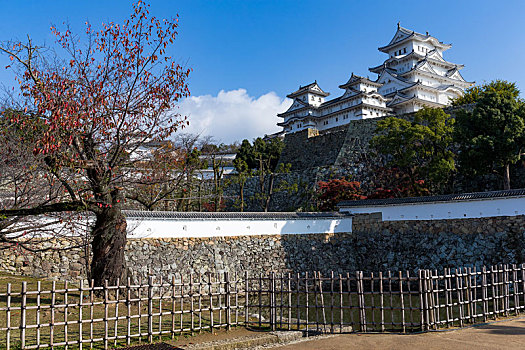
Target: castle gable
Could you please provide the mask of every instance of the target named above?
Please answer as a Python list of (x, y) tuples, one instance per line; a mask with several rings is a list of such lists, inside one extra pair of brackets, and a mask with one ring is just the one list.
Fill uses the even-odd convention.
[(459, 71), (459, 69), (455, 68), (453, 69), (448, 71), (446, 76), (452, 79), (459, 80), (463, 82), (467, 82), (465, 80), (462, 76)]
[(422, 61), (418, 63), (418, 64), (415, 68), (415, 69), (419, 69), (418, 70), (438, 75), (438, 74), (433, 68), (429, 61), (425, 59), (425, 60)]
[(393, 45), (406, 39), (414, 34), (414, 31), (412, 31), (402, 27), (398, 24), (398, 27), (396, 32), (392, 39), (390, 41), (385, 47), (388, 47)]
[(295, 110), (303, 108), (308, 106), (309, 105), (299, 99), (295, 98), (293, 102), (289, 109), (284, 113), (288, 113)]

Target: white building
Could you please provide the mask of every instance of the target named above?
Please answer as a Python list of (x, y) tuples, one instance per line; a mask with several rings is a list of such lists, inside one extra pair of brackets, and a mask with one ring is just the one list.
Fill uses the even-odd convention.
[(398, 24), (397, 32), (387, 45), (378, 49), (386, 54), (390, 57), (382, 64), (368, 70), (379, 75), (375, 81), (352, 74), (349, 80), (339, 87), (345, 91), (341, 96), (331, 100), (324, 100), (330, 94), (323, 91), (316, 82), (303, 86), (286, 97), (293, 99), (292, 107), (277, 116), (284, 119), (278, 125), (283, 127), (283, 132), (292, 133), (309, 128), (324, 130), (346, 124), (351, 120), (381, 117), (386, 115), (412, 113), (424, 107), (443, 107), (449, 104), (451, 99), (461, 96), (465, 88), (474, 84), (464, 80), (459, 71), (463, 66), (446, 61), (443, 57), (443, 52), (452, 46), (443, 43), (428, 33), (424, 35), (404, 28)]
[(446, 61), (443, 57), (443, 52), (451, 48), (451, 44), (445, 44), (427, 33), (425, 35), (403, 28), (399, 24), (396, 33), (388, 45), (379, 48), (379, 51), (386, 53), (389, 57), (382, 65), (368, 69), (372, 72), (378, 74), (377, 83), (382, 85), (377, 91), (390, 100), (386, 105), (393, 109), (396, 114), (412, 113), (426, 106), (431, 107), (443, 107), (449, 104), (451, 99), (461, 96), (466, 88), (474, 84), (465, 80), (458, 71), (465, 66)]

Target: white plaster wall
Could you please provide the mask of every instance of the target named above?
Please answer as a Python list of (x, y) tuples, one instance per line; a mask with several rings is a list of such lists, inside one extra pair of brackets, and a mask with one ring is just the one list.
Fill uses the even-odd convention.
[[(230, 219), (218, 218), (147, 218), (128, 216), (126, 218), (128, 238), (180, 238), (203, 237), (245, 236), (264, 235), (305, 234), (323, 234), (352, 232), (352, 217), (282, 218), (275, 218), (267, 217), (263, 219), (253, 218), (234, 218)], [(82, 219), (54, 224), (48, 227), (46, 231), (33, 236), (38, 237), (48, 237), (52, 235), (57, 237), (80, 236), (88, 235), (91, 227), (94, 223), (94, 217), (88, 215)], [(55, 223), (55, 218), (44, 217), (37, 219), (37, 223)]]
[(436, 73), (440, 74), (441, 76), (445, 76), (445, 75), (448, 71), (449, 70), (445, 68), (435, 64), (432, 64), (432, 67)]
[(429, 42), (415, 42), (414, 45), (414, 49), (416, 52), (424, 55), (427, 52), (423, 51), (418, 50), (418, 46), (425, 48), (429, 51), (431, 51), (435, 49), (435, 47)]
[[(308, 101), (304, 101), (307, 102), (311, 105), (318, 106), (324, 102), (324, 98), (320, 96), (313, 94), (309, 94), (307, 95)], [(321, 99), (321, 101), (318, 100)], [(312, 98), (313, 96), (313, 100)]]
[[(388, 53), (390, 57), (400, 57), (406, 55), (410, 53), (412, 49), (412, 42), (408, 42), (402, 46), (397, 46), (389, 51)], [(406, 53), (405, 54), (404, 49), (406, 49)]]
[(419, 44), (415, 43), (417, 42), (411, 41), (409, 44), (410, 51), (414, 51), (417, 52), (417, 45)]
[(500, 198), (445, 202), (435, 202), (408, 204), (353, 207), (342, 207), (339, 212), (355, 214), (381, 212), (384, 221), (419, 220), (455, 219), (470, 218), (478, 218), (500, 216), (508, 216), (525, 215), (525, 196), (521, 197)]
[(270, 235), (295, 234), (318, 234), (352, 232), (352, 217), (341, 218), (289, 219), (264, 220), (258, 219), (155, 219), (149, 218), (145, 219), (131, 218), (127, 218), (128, 228), (128, 238), (173, 238), (235, 236)]
[(451, 91), (448, 91), (439, 95), (439, 103), (446, 104), (446, 105), (450, 104), (451, 99), (459, 97)]
[(390, 93), (394, 91), (399, 90), (405, 87), (405, 85), (402, 85), (397, 82), (394, 80), (390, 81), (392, 82), (385, 82), (385, 84), (383, 86), (378, 89), (379, 93), (383, 95), (386, 94), (385, 90), (390, 89), (388, 88), (393, 88), (395, 89), (388, 92), (389, 94)]

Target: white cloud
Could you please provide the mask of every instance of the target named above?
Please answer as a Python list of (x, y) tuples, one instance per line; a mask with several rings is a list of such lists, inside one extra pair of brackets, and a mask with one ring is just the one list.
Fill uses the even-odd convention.
[(189, 125), (180, 132), (205, 135), (210, 135), (220, 142), (229, 143), (246, 139), (252, 140), (254, 138), (282, 130), (276, 124), (283, 119), (276, 117), (277, 113), (281, 113), (288, 109), (292, 101), (288, 99), (282, 99), (273, 92), (268, 93), (256, 98), (249, 95), (245, 89), (238, 89), (229, 91), (220, 91), (217, 96), (206, 95), (198, 96), (192, 96), (182, 101), (177, 112), (188, 117)]

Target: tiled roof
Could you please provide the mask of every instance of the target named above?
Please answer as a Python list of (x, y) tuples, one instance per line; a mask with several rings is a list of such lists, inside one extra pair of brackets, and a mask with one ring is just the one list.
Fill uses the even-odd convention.
[(371, 81), (367, 76), (366, 78), (352, 73), (350, 78), (349, 79), (345, 84), (339, 85), (339, 87), (344, 89), (345, 88), (356, 84), (360, 82), (363, 82), (367, 84), (376, 86), (380, 86), (383, 85), (373, 81)]
[(378, 48), (381, 51), (385, 52), (391, 47), (403, 42), (408, 39), (413, 38), (417, 38), (424, 41), (429, 40), (434, 40), (433, 45), (442, 47), (443, 48), (449, 48), (452, 46), (449, 44), (445, 44), (434, 37), (428, 34), (428, 31), (425, 35), (406, 28), (400, 27), (398, 24), (398, 29), (395, 33), (394, 38), (396, 37), (398, 32), (402, 32), (405, 36), (396, 40), (396, 39), (393, 39), (385, 46)]
[(335, 219), (345, 217), (345, 215), (335, 212), (183, 212), (161, 211), (149, 211), (125, 210), (124, 213), (127, 218), (140, 219), (209, 219), (232, 220), (243, 220), (250, 219), (269, 220), (292, 219)]
[(525, 196), (525, 189), (515, 189), (511, 190), (491, 191), (483, 192), (467, 193), (435, 196), (415, 197), (384, 199), (357, 200), (355, 201), (343, 201), (338, 204), (338, 207), (354, 207), (371, 206), (394, 205), (418, 203), (438, 202), (455, 201), (464, 201), (480, 199), (500, 198), (521, 196)]
[[(329, 93), (325, 92), (318, 86), (317, 81), (314, 81), (314, 82), (304, 86), (300, 86), (299, 89), (286, 96), (289, 98), (293, 98), (303, 93), (308, 92), (314, 93), (318, 95), (323, 96), (325, 97), (330, 95)], [(314, 87), (318, 87), (319, 91), (315, 90)]]

